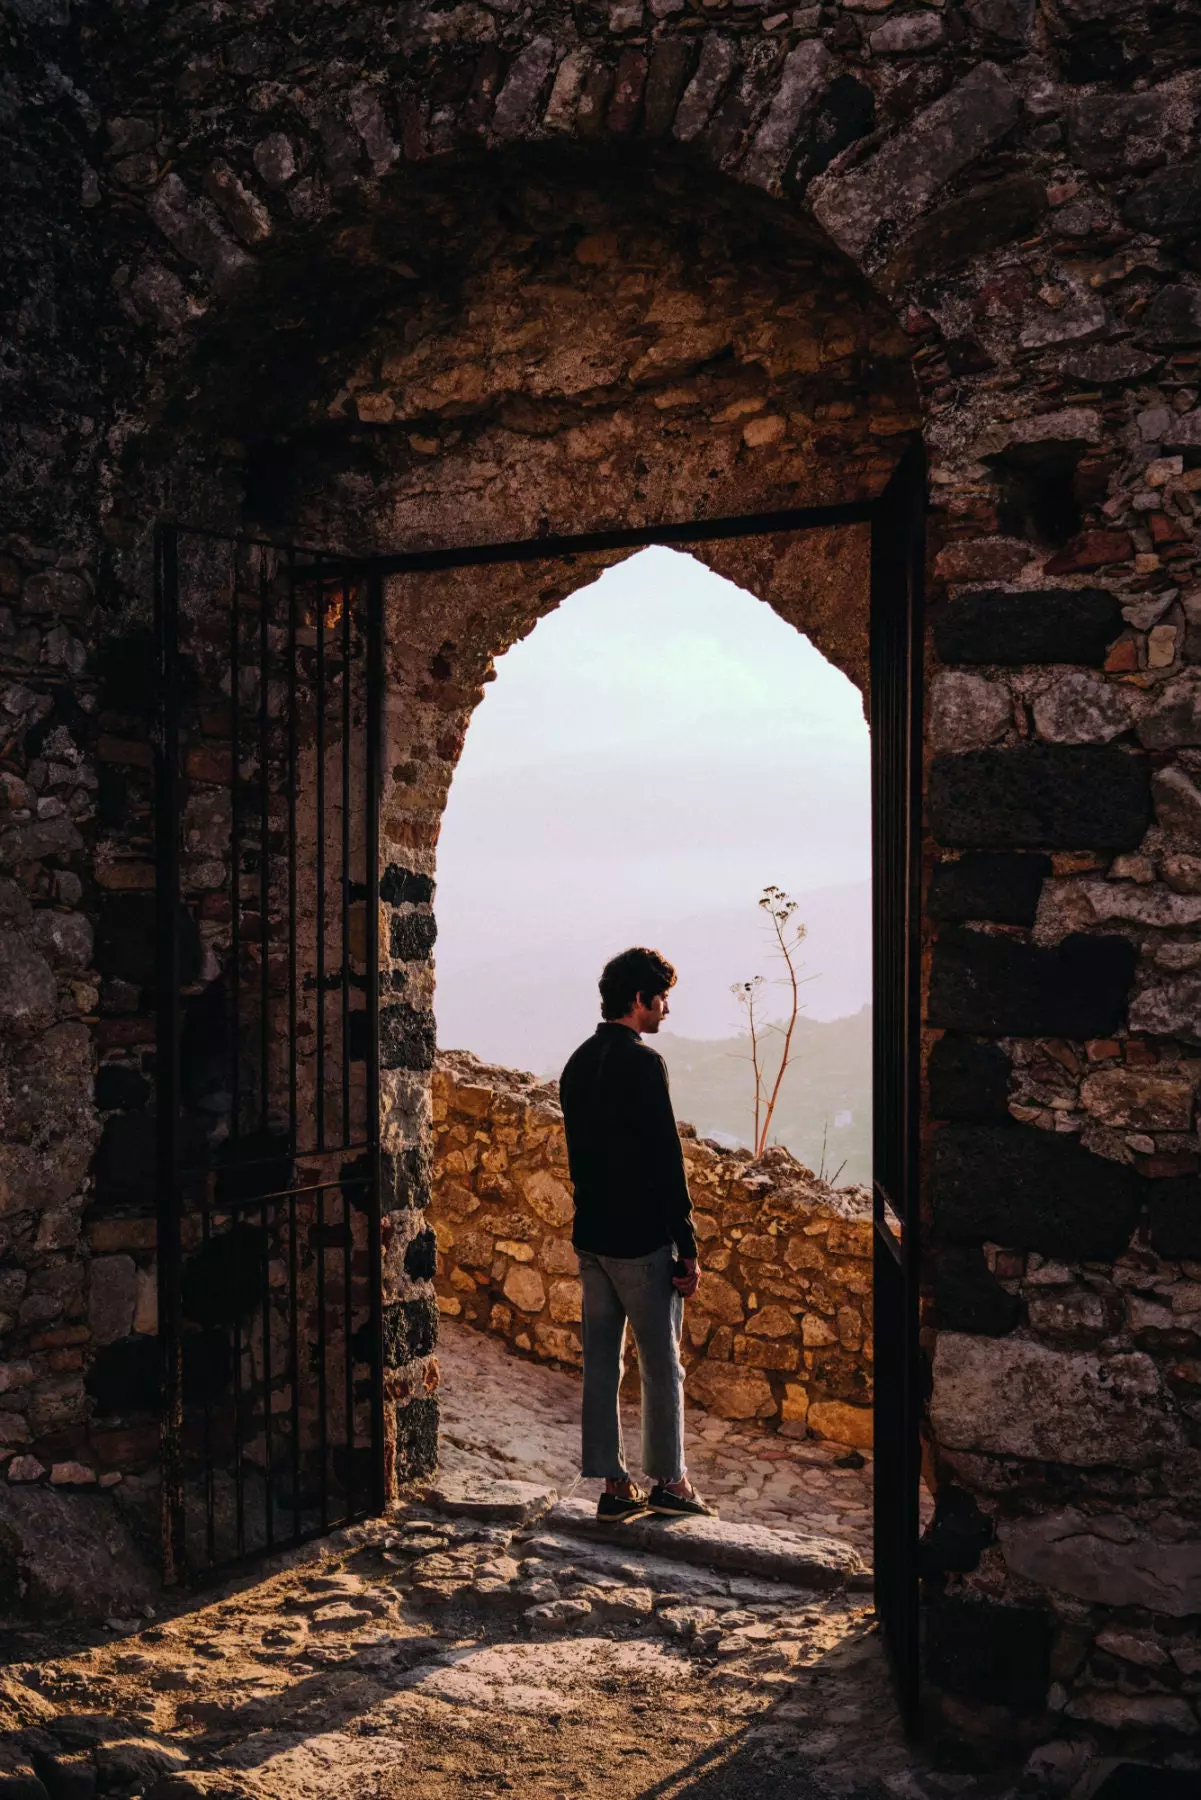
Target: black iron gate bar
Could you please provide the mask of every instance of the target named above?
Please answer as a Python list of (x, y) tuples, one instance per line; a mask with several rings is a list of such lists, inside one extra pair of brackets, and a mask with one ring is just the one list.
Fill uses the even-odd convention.
[[(325, 581), (363, 579), (369, 591), (369, 690), (373, 724), (368, 870), (378, 870), (379, 731), (382, 712), (382, 583), (390, 576), (549, 560), (573, 561), (577, 556), (869, 524), (871, 528), (871, 571), (874, 955), (875, 1262), (876, 1412), (876, 1597), (907, 1726), (916, 1726), (919, 1700), (918, 1577), (917, 1565), (920, 1396), (918, 1349), (919, 1214), (918, 1181), (918, 898), (920, 881), (922, 569), (926, 473), (923, 447), (912, 441), (877, 499), (572, 534), (544, 533), (532, 539), (370, 556), (284, 547), (254, 535), (231, 539), (210, 528), (162, 525), (157, 536), (157, 596), (177, 591), (177, 543), (181, 532), (311, 560)], [(178, 986), (178, 944), (172, 944), (174, 915), (164, 896), (178, 885), (178, 847), (160, 844), (159, 941), (168, 945), (169, 984)], [(374, 1166), (378, 1167), (378, 981), (368, 984), (368, 1122)], [(173, 1398), (164, 1412), (164, 1478), (168, 1472), (167, 1421), (178, 1417), (178, 1294), (160, 1315), (177, 1344), (163, 1343), (164, 1394)], [(160, 632), (160, 675), (165, 717), (178, 710), (178, 669)], [(159, 1242), (179, 1261), (178, 1221), (160, 1188)], [(178, 810), (178, 770), (164, 766), (159, 791), (172, 813)], [(369, 884), (370, 968), (378, 969), (378, 910)], [(178, 1093), (178, 1057), (164, 1058), (159, 1093)], [(372, 1288), (379, 1294), (381, 1256), (378, 1229), (371, 1238)], [(374, 1355), (372, 1371), (374, 1410), (383, 1404), (381, 1357)], [(294, 836), (295, 754), (289, 781), (290, 834)], [(167, 1567), (178, 1553), (165, 1518)], [(295, 680), (295, 636), (289, 644), (290, 682)], [(382, 1505), (382, 1471), (375, 1500)]]
[[(156, 537), (155, 591), (160, 713), (157, 753), (158, 1106), (162, 1521), (166, 1579), (179, 1581), (197, 1561), (210, 1568), (381, 1510), (384, 1502), (383, 1370), (380, 1352), (382, 1271), (379, 1195), (378, 958), (378, 830), (382, 704), (382, 586), (377, 576), (362, 582), (362, 648), (357, 663), (352, 655), (352, 614), (360, 595), (346, 572), (331, 578), (320, 559), (272, 547), (286, 591), (286, 733), (272, 754), (272, 612), (268, 548), (259, 544), (258, 617), (245, 632), (237, 558), (248, 542), (164, 525)], [(227, 644), (230, 888), (229, 1049), (221, 1053), (229, 1084), (227, 1155), (219, 1168), (208, 1151), (198, 1163), (181, 1145), (183, 988), (180, 946), (183, 707), (180, 689), (180, 544), (192, 536), (218, 541), (233, 555)], [(298, 789), (300, 704), (297, 605), (302, 588), (315, 593), (316, 880), (314, 1009), (317, 1014), (313, 1141), (307, 1144), (298, 1108)], [(337, 858), (340, 1120), (331, 1140), (326, 1120), (326, 808), (327, 615), (332, 591), (340, 657), (340, 854)], [(285, 765), (287, 973), (287, 1129), (285, 1151), (272, 1141), (272, 832), (273, 766)], [(243, 1313), (234, 1264), (239, 1235), (256, 1229), (263, 1495), (261, 1528), (247, 1544)], [(311, 1204), (316, 1274), (317, 1495), (305, 1512), (301, 1466), (298, 1202)], [(290, 1395), (291, 1530), (277, 1532), (274, 1484), (271, 1225), (287, 1241), (285, 1356)], [(340, 1249), (345, 1426), (343, 1495), (331, 1508), (327, 1422), (326, 1245)], [(198, 1348), (201, 1392), (199, 1430), (203, 1555), (190, 1552), (185, 1485), (187, 1453), (187, 1348)], [(198, 1193), (200, 1257), (211, 1257), (205, 1272), (225, 1294), (200, 1300), (201, 1333), (184, 1334), (183, 1231), (188, 1200)], [(362, 881), (352, 879), (352, 678), (362, 669)], [(353, 1208), (365, 1217), (368, 1359), (361, 1356), (355, 1332)], [(232, 1483), (232, 1548), (217, 1543), (215, 1443), (224, 1424)], [(370, 1477), (359, 1483), (355, 1432), (356, 1360), (369, 1360)], [(351, 1012), (351, 900), (363, 902), (364, 1013)], [(258, 1001), (257, 1078), (243, 1094), (243, 1007)], [(223, 1365), (225, 1332), (232, 1336), (232, 1408), (215, 1409), (211, 1374)], [(242, 764), (245, 739), (258, 764), (257, 804), (245, 805)], [(351, 1061), (365, 1061), (363, 1119), (353, 1120)], [(248, 669), (259, 687), (256, 716), (243, 712), (241, 677)], [(257, 857), (257, 932), (243, 931), (243, 908), (255, 901), (252, 857)], [(351, 1021), (363, 1016), (361, 1041)], [(248, 948), (251, 979), (242, 978)]]

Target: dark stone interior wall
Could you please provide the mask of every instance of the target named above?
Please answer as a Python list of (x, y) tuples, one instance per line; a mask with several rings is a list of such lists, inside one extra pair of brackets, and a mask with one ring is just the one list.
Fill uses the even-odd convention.
[[(1201, 639), (1195, 508), (1201, 485), (1201, 165), (1196, 138), (1197, 6), (1073, 0), (764, 9), (679, 3), (514, 13), (482, 7), (226, 12), (201, 6), (63, 11), (28, 0), (5, 20), (7, 338), (4, 352), (3, 771), (0, 1010), (8, 1096), (0, 1209), (7, 1478), (137, 1479), (141, 1441), (111, 1439), (85, 1384), (105, 1335), (138, 1337), (149, 1247), (120, 1191), (135, 1183), (153, 1054), (142, 906), (149, 892), (146, 615), (149, 524), (160, 509), (371, 545), (505, 535), (677, 511), (737, 510), (879, 481), (913, 412), (890, 320), (904, 332), (932, 464), (928, 952), (931, 1455), (939, 1513), (927, 1550), (929, 1677), (944, 1718), (1005, 1737), (1080, 1738), (1182, 1756), (1197, 1736), (1201, 1304), (1196, 1079), (1201, 1030)], [(397, 621), (388, 882), (397, 1234), (390, 1270), (398, 1400), (415, 1463), (430, 1453), (430, 1300), (420, 1245), (422, 1063), (430, 1045), (429, 906), (437, 812), (488, 659), (559, 596), (558, 574), (545, 587), (389, 597)], [(837, 659), (838, 575), (827, 607), (808, 589), (801, 612)], [(658, 317), (646, 233), (676, 244)], [(588, 357), (539, 357), (556, 319), (592, 346)], [(761, 333), (722, 321), (740, 284)], [(838, 314), (860, 320), (867, 338), (840, 348)], [(764, 566), (734, 574), (763, 593)]]

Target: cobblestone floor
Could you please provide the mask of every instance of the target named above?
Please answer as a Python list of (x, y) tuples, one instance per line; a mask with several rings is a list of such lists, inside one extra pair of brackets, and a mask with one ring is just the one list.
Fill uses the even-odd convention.
[[(82, 1630), (0, 1620), (7, 1666), (0, 1673), (0, 1800), (499, 1800), (511, 1794), (538, 1800), (854, 1800), (1024, 1800), (1036, 1790), (1000, 1768), (944, 1767), (904, 1740), (872, 1605), (839, 1545), (808, 1549), (793, 1586), (682, 1562), (626, 1539), (596, 1544), (570, 1524), (571, 1506), (518, 1525), (485, 1513), (447, 1519), (418, 1490), (394, 1514), (250, 1569), (218, 1588), (175, 1595), (157, 1616)], [(576, 1462), (578, 1379), (513, 1358), (495, 1341), (451, 1326), (443, 1335), (443, 1490), (503, 1476), (570, 1490)], [(869, 1468), (839, 1468), (838, 1448), (798, 1444), (691, 1416), (693, 1472), (730, 1519), (849, 1539), (865, 1549)]]
[[(566, 1492), (575, 1481), (578, 1468), (580, 1377), (513, 1356), (501, 1341), (450, 1320), (442, 1320), (439, 1342), (444, 1468), (451, 1471), (484, 1468), (495, 1474), (544, 1481)], [(690, 1408), (687, 1419), (689, 1471), (699, 1490), (716, 1504), (725, 1518), (834, 1535), (851, 1543), (869, 1562), (871, 1555), (871, 1462), (846, 1447), (789, 1438), (735, 1424)], [(637, 1468), (637, 1405), (624, 1407), (627, 1452)], [(599, 1491), (599, 1484), (582, 1484), (581, 1492)]]

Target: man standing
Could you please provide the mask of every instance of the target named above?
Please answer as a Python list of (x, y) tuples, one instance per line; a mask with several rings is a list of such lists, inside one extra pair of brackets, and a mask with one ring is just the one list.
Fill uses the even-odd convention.
[[(574, 1053), (562, 1073), (560, 1088), (575, 1206), (573, 1241), (580, 1262), (584, 1361), (582, 1475), (605, 1480), (597, 1517), (618, 1520), (645, 1510), (684, 1516), (712, 1513), (688, 1481), (684, 1458), (683, 1371), (679, 1353), (684, 1300), (697, 1292), (699, 1272), (689, 1193), (663, 1058), (642, 1039), (657, 1032), (668, 1011), (667, 993), (677, 980), (674, 967), (655, 950), (633, 947), (610, 960), (600, 978), (602, 1024)], [(637, 1345), (641, 1378), (642, 1466), (654, 1483), (649, 1497), (632, 1483), (625, 1461), (618, 1400), (627, 1320)]]

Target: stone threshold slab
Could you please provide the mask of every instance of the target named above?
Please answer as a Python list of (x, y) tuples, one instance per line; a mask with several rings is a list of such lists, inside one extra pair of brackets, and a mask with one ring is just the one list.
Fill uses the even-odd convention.
[(668, 1518), (648, 1513), (622, 1522), (598, 1521), (593, 1502), (568, 1498), (552, 1506), (542, 1522), (551, 1530), (594, 1541), (619, 1545), (679, 1561), (787, 1583), (801, 1588), (827, 1590), (845, 1586), (861, 1592), (871, 1586), (871, 1574), (859, 1554), (849, 1545), (834, 1538), (777, 1531), (764, 1526), (726, 1521), (716, 1518)]

